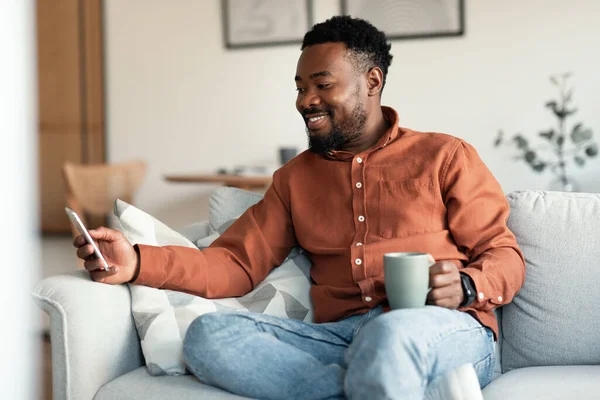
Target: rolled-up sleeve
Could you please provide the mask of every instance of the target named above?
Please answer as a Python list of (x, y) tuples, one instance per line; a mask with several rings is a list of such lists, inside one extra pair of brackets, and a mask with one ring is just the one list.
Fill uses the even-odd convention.
[(476, 301), (465, 309), (488, 311), (496, 307), (510, 302), (522, 286), (525, 278), (525, 264), (523, 255), (517, 244), (515, 236), (506, 225), (509, 214), (509, 205), (499, 184), (485, 165), (473, 147), (459, 139), (448, 160), (442, 182), (442, 188), (447, 211), (448, 227), (458, 247), (468, 256), (469, 260), (461, 271), (469, 275), (473, 280), (477, 293)]

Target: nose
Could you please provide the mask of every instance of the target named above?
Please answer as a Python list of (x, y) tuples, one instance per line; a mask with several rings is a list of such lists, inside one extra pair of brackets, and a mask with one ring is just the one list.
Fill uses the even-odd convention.
[(299, 93), (297, 100), (297, 109), (301, 112), (307, 109), (321, 105), (321, 100), (319, 96), (313, 90), (307, 90), (303, 93)]

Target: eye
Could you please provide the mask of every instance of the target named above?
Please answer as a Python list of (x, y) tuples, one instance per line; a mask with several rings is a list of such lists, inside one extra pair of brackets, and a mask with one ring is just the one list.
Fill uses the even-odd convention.
[(330, 87), (331, 85), (332, 84), (324, 83), (323, 84), (319, 84), (317, 87), (320, 89), (326, 89)]
[(305, 89), (297, 87), (296, 90), (298, 93), (303, 93)]

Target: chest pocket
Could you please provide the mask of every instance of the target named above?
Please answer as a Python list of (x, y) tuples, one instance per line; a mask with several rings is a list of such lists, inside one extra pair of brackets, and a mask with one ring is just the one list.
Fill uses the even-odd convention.
[(395, 238), (433, 231), (433, 220), (435, 201), (434, 186), (432, 178), (417, 178), (399, 181), (389, 180), (379, 181), (379, 211), (380, 235), (385, 238)]

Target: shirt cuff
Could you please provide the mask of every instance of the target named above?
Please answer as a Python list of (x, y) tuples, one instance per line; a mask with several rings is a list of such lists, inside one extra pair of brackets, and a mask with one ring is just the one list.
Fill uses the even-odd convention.
[(492, 289), (488, 282), (488, 279), (480, 269), (467, 267), (460, 270), (460, 272), (467, 274), (473, 281), (476, 293), (476, 297), (474, 302), (466, 308), (470, 308), (484, 310), (491, 309), (497, 306), (505, 304), (503, 294)]
[(163, 267), (166, 263), (165, 257), (166, 259), (165, 249), (160, 247), (144, 245), (135, 245), (134, 248), (138, 253), (139, 261), (139, 267), (137, 272), (137, 276), (130, 282), (137, 285), (144, 285), (156, 288), (160, 288), (163, 284), (165, 279)]

